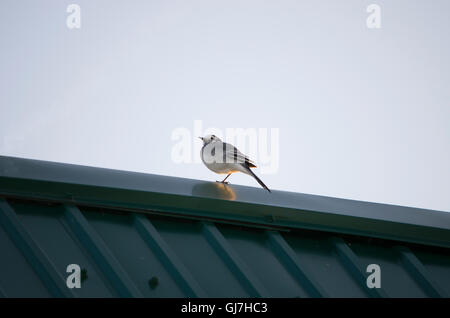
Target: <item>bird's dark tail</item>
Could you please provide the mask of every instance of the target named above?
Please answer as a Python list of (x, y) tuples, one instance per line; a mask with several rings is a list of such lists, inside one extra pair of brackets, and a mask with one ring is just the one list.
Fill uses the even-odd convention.
[(247, 169), (249, 172), (256, 180), (261, 186), (269, 192), (271, 192), (269, 188), (260, 180), (252, 170), (248, 167), (247, 168)]

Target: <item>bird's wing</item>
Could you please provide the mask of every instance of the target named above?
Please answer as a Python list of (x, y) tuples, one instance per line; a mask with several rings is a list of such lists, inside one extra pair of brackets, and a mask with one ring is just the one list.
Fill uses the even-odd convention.
[(237, 149), (237, 148), (230, 144), (226, 143), (224, 143), (225, 147), (225, 155), (226, 159), (230, 160), (230, 159), (234, 161), (232, 162), (244, 163), (248, 164), (249, 167), (254, 168), (252, 167), (257, 167), (253, 161), (251, 160)]

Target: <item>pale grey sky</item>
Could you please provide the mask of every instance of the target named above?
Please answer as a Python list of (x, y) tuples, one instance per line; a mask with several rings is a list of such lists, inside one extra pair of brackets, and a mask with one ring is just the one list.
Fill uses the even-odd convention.
[[(171, 160), (172, 132), (178, 127), (193, 129), (194, 120), (202, 120), (204, 128), (280, 128), (280, 165), (278, 173), (265, 175), (255, 171), (270, 188), (274, 189), (450, 211), (450, 18), (450, 1), (401, 0), (391, 1), (330, 0), (302, 1), (211, 1), (173, 0), (143, 1), (45, 1), (1, 0), (0, 5), (0, 155), (6, 155), (215, 181), (221, 178), (200, 164), (176, 164)], [(81, 6), (81, 29), (68, 30), (66, 7), (73, 2)], [(372, 2), (381, 6), (381, 29), (366, 28), (367, 6)], [(230, 183), (259, 186), (254, 180), (245, 175), (232, 175)]]

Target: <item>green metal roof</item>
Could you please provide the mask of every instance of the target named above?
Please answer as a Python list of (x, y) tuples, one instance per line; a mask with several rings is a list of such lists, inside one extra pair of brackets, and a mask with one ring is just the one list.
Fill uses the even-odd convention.
[[(450, 292), (450, 213), (274, 190), (272, 194), (257, 188), (171, 177), (0, 156), (0, 249), (9, 256), (0, 266), (0, 295), (25, 297), (30, 296), (100, 296), (151, 297), (216, 296), (355, 297), (391, 297), (418, 296), (446, 297)], [(81, 289), (68, 289), (65, 284), (66, 265), (79, 262), (86, 269), (87, 277)], [(366, 287), (366, 266), (373, 263), (381, 266), (383, 286), (380, 290)], [(25, 289), (17, 280), (17, 276), (31, 284), (32, 288)]]

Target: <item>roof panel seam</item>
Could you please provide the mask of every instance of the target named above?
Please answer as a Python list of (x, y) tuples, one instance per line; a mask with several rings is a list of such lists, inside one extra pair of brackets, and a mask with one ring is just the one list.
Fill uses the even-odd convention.
[(137, 214), (133, 214), (134, 224), (139, 234), (152, 251), (154, 251), (159, 260), (165, 265), (167, 270), (174, 276), (176, 282), (188, 297), (207, 297), (206, 293), (205, 293), (192, 275), (171, 249), (158, 232), (149, 219), (142, 215)]
[(0, 222), (6, 232), (36, 273), (51, 294), (56, 297), (76, 297), (76, 295), (68, 288), (64, 279), (39, 245), (33, 238), (20, 221), (14, 210), (5, 199), (0, 198)]
[(447, 294), (431, 276), (428, 271), (418, 258), (414, 254), (410, 249), (405, 246), (396, 246), (395, 248), (400, 255), (401, 259), (409, 273), (430, 296), (435, 297), (447, 298), (449, 296)]
[(97, 265), (102, 269), (104, 273), (109, 279), (120, 296), (125, 297), (142, 297), (141, 293), (130, 278), (99, 235), (91, 226), (77, 207), (73, 205), (64, 205), (64, 214), (72, 230), (75, 232), (85, 248), (89, 251)]
[(202, 222), (202, 230), (207, 240), (223, 260), (229, 268), (237, 277), (243, 285), (250, 293), (253, 297), (271, 297), (267, 290), (244, 262), (238, 255), (213, 223), (207, 222)]
[(345, 267), (352, 275), (352, 276), (358, 284), (364, 290), (370, 295), (374, 297), (381, 297), (385, 298), (389, 297), (384, 290), (377, 288), (369, 288), (366, 284), (366, 277), (365, 272), (360, 262), (358, 257), (351, 249), (342, 238), (336, 237), (332, 237), (330, 240), (333, 244), (336, 251), (339, 257), (345, 266)]
[(305, 287), (305, 288), (312, 297), (329, 297), (325, 291), (320, 285), (309, 270), (299, 261), (297, 255), (289, 245), (284, 239), (280, 233), (273, 231), (266, 231), (267, 236), (272, 250), (278, 257), (282, 262), (289, 272), (299, 281), (300, 285)]

